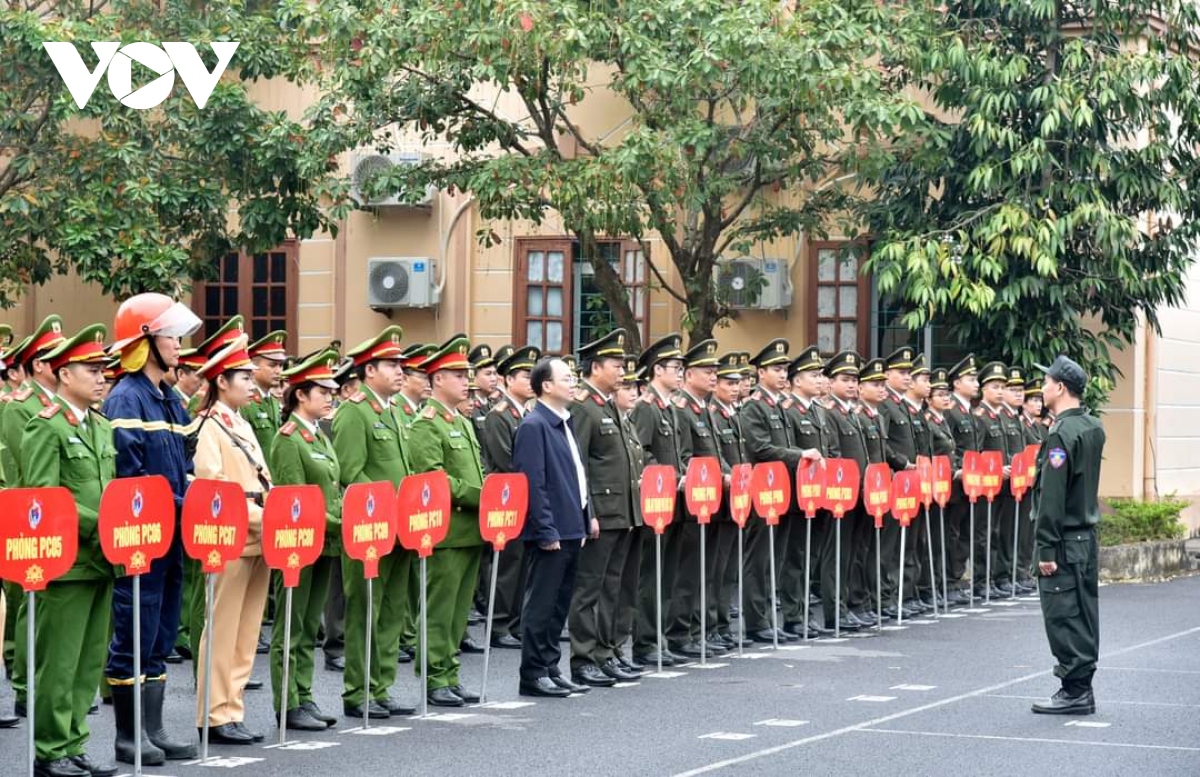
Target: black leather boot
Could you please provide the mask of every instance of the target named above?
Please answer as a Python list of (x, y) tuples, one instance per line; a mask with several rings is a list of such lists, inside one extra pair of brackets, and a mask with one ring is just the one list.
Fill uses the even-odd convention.
[[(115, 758), (118, 762), (134, 764), (139, 741), (142, 757), (142, 764), (153, 766), (162, 765), (165, 761), (165, 753), (146, 736), (145, 719), (141, 731), (135, 733), (134, 718), (134, 701), (135, 685), (115, 685), (111, 687), (116, 726)], [(143, 719), (146, 711), (143, 704)]]
[(198, 750), (194, 743), (173, 741), (164, 729), (162, 715), (166, 682), (164, 678), (156, 680), (147, 680), (143, 687), (143, 722), (146, 733), (152, 743), (163, 751), (167, 760), (183, 760), (195, 758)]

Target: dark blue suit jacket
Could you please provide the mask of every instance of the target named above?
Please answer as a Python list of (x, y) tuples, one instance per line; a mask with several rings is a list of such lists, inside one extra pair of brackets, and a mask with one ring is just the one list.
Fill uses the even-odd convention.
[(566, 435), (573, 434), (568, 422), (558, 416), (541, 402), (537, 402), (518, 427), (513, 444), (512, 462), (515, 471), (526, 474), (529, 488), (528, 516), (521, 536), (524, 541), (546, 544), (561, 540), (577, 540), (586, 536), (586, 516), (580, 506), (581, 500), (578, 477)]

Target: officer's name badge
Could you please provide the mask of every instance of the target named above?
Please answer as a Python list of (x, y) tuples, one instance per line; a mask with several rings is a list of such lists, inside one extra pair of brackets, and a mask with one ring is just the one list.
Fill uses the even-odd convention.
[(383, 429), (387, 428), (385, 424), (381, 421), (376, 421), (374, 424), (374, 428), (379, 429)]
[(311, 458), (315, 460), (320, 460), (324, 461), (329, 459), (322, 453), (315, 451), (311, 451)]
[(601, 423), (610, 425), (615, 424), (615, 420), (606, 417), (601, 419)]
[(456, 430), (451, 430), (447, 433), (449, 437), (461, 437), (463, 436), (461, 432)]
[(1056, 469), (1060, 468), (1065, 464), (1067, 457), (1065, 450), (1062, 448), (1057, 447), (1050, 450), (1048, 454), (1048, 460), (1051, 466)]
[(82, 440), (79, 437), (69, 436), (67, 441), (71, 444), (83, 444)]

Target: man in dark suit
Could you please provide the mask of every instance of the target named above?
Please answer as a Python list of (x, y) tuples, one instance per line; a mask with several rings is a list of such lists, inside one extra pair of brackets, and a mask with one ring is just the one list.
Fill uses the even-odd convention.
[(522, 695), (561, 697), (591, 689), (563, 677), (559, 666), (561, 655), (559, 637), (566, 621), (576, 579), (579, 557), (585, 536), (599, 537), (599, 523), (588, 515), (586, 475), (571, 425), (569, 409), (574, 396), (575, 376), (561, 359), (543, 359), (534, 366), (530, 378), (538, 402), (522, 421), (515, 435), (512, 459), (515, 470), (526, 475), (529, 487), (529, 505), (526, 524), (522, 534), (529, 565), (522, 619), (522, 652), (519, 691)]

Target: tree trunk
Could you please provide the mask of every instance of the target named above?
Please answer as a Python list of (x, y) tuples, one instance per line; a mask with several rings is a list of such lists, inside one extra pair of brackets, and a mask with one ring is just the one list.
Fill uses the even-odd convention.
[[(643, 346), (637, 320), (631, 307), (629, 294), (617, 272), (599, 256), (593, 233), (586, 231), (576, 231), (584, 253), (588, 258), (594, 272), (593, 279), (613, 314), (616, 327), (626, 330), (626, 351), (632, 354), (641, 352)], [(577, 343), (577, 348), (585, 343)]]

